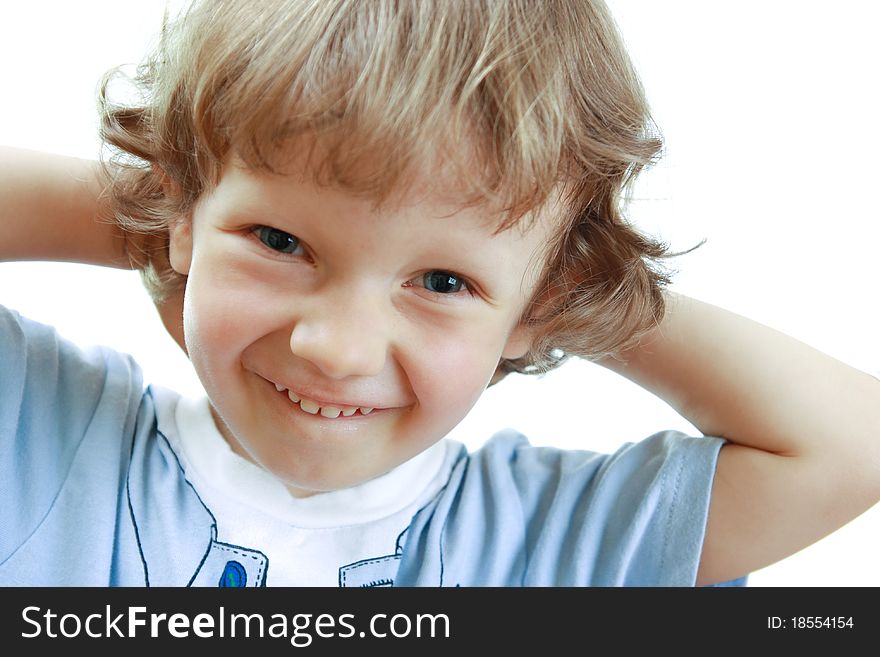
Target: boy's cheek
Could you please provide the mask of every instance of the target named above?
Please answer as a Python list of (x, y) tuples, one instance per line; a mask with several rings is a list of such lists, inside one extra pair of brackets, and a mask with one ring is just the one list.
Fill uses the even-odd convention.
[(187, 287), (183, 305), (183, 315), (184, 333), (188, 350), (192, 357), (209, 355), (212, 359), (232, 357), (260, 336), (261, 317), (258, 293), (246, 295), (210, 280), (204, 280), (194, 271), (187, 281)]
[(422, 404), (427, 403), (460, 409), (464, 408), (462, 415), (477, 401), (487, 386), (497, 366), (497, 358), (498, 346), (483, 343), (476, 339), (469, 341), (459, 339), (437, 344), (425, 345), (418, 351), (424, 355), (418, 368), (419, 381), (412, 380), (414, 372), (413, 368), (409, 368), (411, 382)]

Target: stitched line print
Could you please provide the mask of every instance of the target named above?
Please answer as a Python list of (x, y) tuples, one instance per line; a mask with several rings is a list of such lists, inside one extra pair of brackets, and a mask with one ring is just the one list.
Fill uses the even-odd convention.
[[(365, 567), (369, 568), (373, 568), (380, 565), (400, 561), (400, 555), (388, 555), (386, 556), (364, 560), (347, 565), (340, 568), (340, 586), (345, 587), (349, 576), (357, 570)], [(387, 584), (375, 584), (383, 586), (393, 586), (393, 579), (385, 578), (372, 581), (379, 582), (387, 581)], [(373, 582), (359, 585), (363, 587), (371, 587)]]
[(347, 569), (349, 571), (353, 571), (359, 568), (376, 564), (384, 563), (400, 559), (397, 555), (393, 555), (389, 556), (356, 562), (348, 566)]

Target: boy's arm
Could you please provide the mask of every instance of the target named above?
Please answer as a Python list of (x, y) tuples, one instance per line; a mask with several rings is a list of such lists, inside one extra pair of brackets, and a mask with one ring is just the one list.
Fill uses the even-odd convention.
[[(121, 230), (110, 218), (108, 199), (102, 192), (99, 162), (0, 146), (0, 261), (45, 260), (74, 262), (128, 269), (132, 267), (125, 250), (125, 239)], [(182, 319), (183, 292), (156, 305), (163, 323), (178, 344), (186, 351), (183, 338)]]
[(636, 349), (601, 363), (657, 394), (706, 435), (722, 436), (729, 441), (719, 454), (697, 582), (699, 586), (734, 579), (784, 558), (832, 532), (880, 500), (880, 381), (774, 330), (708, 304), (677, 295), (670, 295), (668, 316)]
[(129, 269), (122, 232), (112, 222), (98, 218), (106, 215), (106, 201), (101, 192), (98, 163), (66, 157), (0, 146), (0, 216), (2, 220), (2, 236), (0, 240), (0, 261), (45, 260), (78, 262)]

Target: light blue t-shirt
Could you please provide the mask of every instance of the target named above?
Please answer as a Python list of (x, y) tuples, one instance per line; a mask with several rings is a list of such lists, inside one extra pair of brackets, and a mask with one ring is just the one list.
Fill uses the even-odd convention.
[[(186, 478), (168, 435), (177, 429), (167, 409), (174, 407), (175, 393), (154, 386), (143, 390), (141, 371), (131, 357), (103, 348), (83, 350), (60, 338), (54, 330), (0, 307), (0, 520), (0, 585), (257, 586), (272, 585), (270, 564), (258, 545), (231, 545), (217, 541), (216, 520)], [(418, 512), (387, 553), (340, 567), (339, 585), (358, 586), (392, 582), (396, 586), (694, 586), (718, 452), (724, 440), (663, 432), (609, 454), (530, 446), (524, 436), (505, 430), (470, 455), (462, 446), (446, 486)]]

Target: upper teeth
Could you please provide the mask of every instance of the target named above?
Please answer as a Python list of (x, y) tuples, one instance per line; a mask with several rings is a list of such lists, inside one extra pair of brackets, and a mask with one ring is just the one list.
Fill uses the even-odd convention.
[[(362, 415), (367, 415), (375, 409), (368, 407), (350, 407), (342, 406), (340, 407), (327, 405), (322, 407), (319, 403), (309, 399), (300, 397), (292, 391), (288, 390), (288, 396), (293, 403), (298, 403), (303, 411), (314, 415), (319, 413), (323, 416), (329, 418), (337, 418), (340, 414), (345, 417), (349, 417), (355, 414), (359, 409)], [(275, 386), (278, 392), (286, 390), (285, 386), (275, 383)]]

